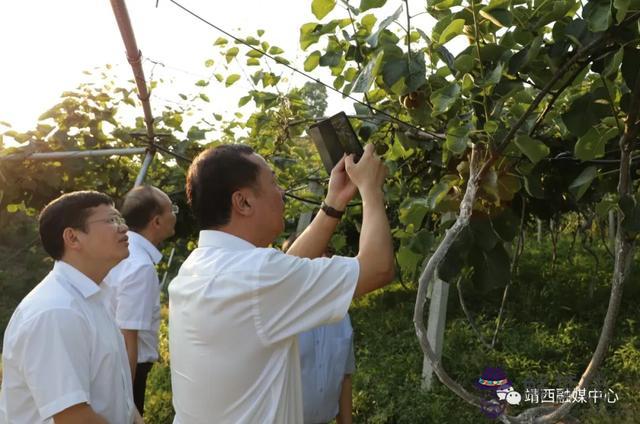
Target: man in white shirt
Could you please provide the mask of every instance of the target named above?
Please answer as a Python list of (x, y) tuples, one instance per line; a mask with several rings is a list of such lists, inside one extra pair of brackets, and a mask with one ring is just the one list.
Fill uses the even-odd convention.
[(163, 256), (157, 247), (166, 239), (174, 235), (177, 209), (166, 194), (157, 188), (150, 186), (140, 186), (129, 191), (123, 200), (120, 211), (130, 230), (127, 234), (129, 239), (129, 257), (113, 268), (105, 279), (111, 290), (108, 307), (124, 337), (133, 383), (134, 403), (142, 416), (144, 412), (144, 399), (147, 377), (153, 363), (158, 360), (158, 333), (160, 321), (160, 284), (155, 266)]
[[(394, 276), (393, 248), (381, 190), (387, 170), (369, 144), (358, 164), (351, 156), (342, 159), (332, 171), (327, 195), (321, 211), (285, 254), (269, 247), (283, 230), (284, 192), (278, 185), (273, 172), (263, 158), (246, 145), (224, 145), (202, 152), (192, 164), (187, 177), (187, 197), (201, 229), (198, 248), (191, 253), (170, 285), (169, 330), (173, 400), (176, 413), (174, 423), (186, 424), (223, 423), (303, 423), (303, 411), (297, 334), (320, 325), (339, 321), (345, 316), (353, 296), (367, 293), (388, 283)], [(321, 258), (344, 209), (355, 194), (358, 189), (363, 201), (363, 218), (358, 256), (354, 258), (339, 257)]]
[(39, 231), (44, 250), (56, 261), (53, 269), (18, 305), (5, 331), (2, 356), (4, 372), (0, 397), (0, 423), (21, 424), (48, 423), (62, 424), (71, 423), (103, 424), (142, 422), (134, 407), (130, 374), (122, 336), (103, 304), (105, 294), (101, 282), (112, 267), (128, 256), (127, 227), (109, 197), (99, 192), (86, 191), (66, 194), (46, 205), (39, 217)]

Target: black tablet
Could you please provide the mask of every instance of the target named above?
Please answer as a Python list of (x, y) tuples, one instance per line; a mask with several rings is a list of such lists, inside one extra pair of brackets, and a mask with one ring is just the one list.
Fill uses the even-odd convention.
[(333, 168), (340, 160), (344, 154), (354, 154), (357, 162), (364, 152), (362, 146), (345, 113), (341, 112), (333, 116), (311, 125), (308, 132), (317, 148), (325, 168), (329, 174)]

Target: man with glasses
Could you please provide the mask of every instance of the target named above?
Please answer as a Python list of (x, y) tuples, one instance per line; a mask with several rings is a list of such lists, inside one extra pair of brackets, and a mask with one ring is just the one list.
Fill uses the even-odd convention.
[(128, 192), (124, 197), (120, 210), (130, 230), (128, 234), (130, 255), (113, 269), (105, 280), (111, 290), (111, 295), (108, 300), (108, 307), (124, 337), (133, 383), (133, 392), (135, 404), (139, 412), (144, 414), (144, 398), (147, 376), (154, 362), (158, 360), (158, 333), (160, 321), (160, 284), (155, 266), (163, 256), (157, 247), (166, 239), (173, 236), (178, 208), (163, 191), (153, 186), (139, 186)]
[(123, 338), (104, 305), (105, 288), (102, 281), (112, 267), (128, 256), (127, 227), (108, 196), (94, 191), (83, 191), (66, 194), (54, 200), (45, 207), (39, 217), (39, 232), (44, 249), (55, 261), (53, 269), (20, 303), (14, 312), (5, 332), (2, 356), (4, 374), (0, 394), (0, 423), (22, 424), (45, 423), (122, 423), (143, 422), (134, 407), (131, 380)]

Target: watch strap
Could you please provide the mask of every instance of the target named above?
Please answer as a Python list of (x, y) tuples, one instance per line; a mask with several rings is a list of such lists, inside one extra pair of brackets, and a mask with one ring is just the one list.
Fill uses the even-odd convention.
[(334, 208), (328, 205), (323, 201), (321, 204), (320, 209), (328, 216), (333, 218), (340, 219), (343, 215), (345, 211), (341, 211)]

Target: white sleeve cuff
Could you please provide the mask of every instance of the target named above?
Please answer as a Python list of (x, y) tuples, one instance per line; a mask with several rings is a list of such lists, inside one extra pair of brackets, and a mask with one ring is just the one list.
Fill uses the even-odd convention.
[(83, 403), (89, 403), (89, 397), (87, 393), (83, 391), (76, 391), (71, 393), (66, 394), (44, 406), (39, 408), (39, 412), (42, 417), (48, 418), (52, 418), (56, 414), (70, 407)]
[(119, 329), (126, 330), (139, 330), (148, 331), (152, 330), (152, 322), (134, 321), (122, 321), (118, 320), (117, 323)]

